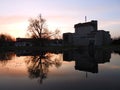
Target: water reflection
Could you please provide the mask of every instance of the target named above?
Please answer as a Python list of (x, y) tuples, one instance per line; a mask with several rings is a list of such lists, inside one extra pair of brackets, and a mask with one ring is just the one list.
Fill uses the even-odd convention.
[(38, 78), (40, 78), (38, 80), (41, 85), (43, 81), (46, 77), (47, 79), (47, 75), (49, 71), (49, 67), (53, 65), (57, 66), (55, 67), (60, 67), (62, 63), (61, 60), (57, 59), (59, 58), (52, 59), (50, 58), (54, 57), (54, 55), (50, 53), (41, 52), (40, 55), (36, 55), (28, 57), (26, 61), (28, 69), (29, 76), (31, 79)]
[(9, 61), (7, 60), (11, 60), (15, 57), (15, 53), (13, 52), (6, 52), (2, 51), (1, 53), (0, 51), (0, 63), (5, 64)]
[(47, 78), (47, 73), (48, 75), (49, 69), (50, 67), (55, 66), (57, 68), (59, 68), (62, 64), (62, 59), (59, 59), (61, 58), (57, 56), (60, 56), (57, 51), (57, 53), (55, 52), (57, 54), (51, 53), (50, 53), (47, 51), (39, 51), (23, 50), (17, 50), (13, 52), (1, 52), (0, 55), (0, 63), (1, 63), (5, 66), (8, 62), (8, 60), (12, 60), (16, 53), (16, 56), (21, 57), (25, 56), (26, 57), (25, 60), (26, 65), (28, 70), (29, 78), (34, 79), (38, 79), (38, 81), (41, 85), (43, 81), (43, 80)]
[[(37, 79), (40, 84), (44, 82), (42, 81), (47, 78), (49, 71), (50, 67), (55, 66), (57, 68), (62, 66), (63, 61), (64, 61), (68, 62), (73, 61), (75, 62), (74, 69), (80, 71), (95, 73), (97, 73), (99, 72), (99, 68), (98, 65), (101, 64), (108, 62), (110, 62), (111, 54), (113, 51), (111, 50), (94, 49), (74, 49), (70, 50), (65, 50), (61, 52), (62, 51), (55, 52), (47, 51), (43, 51), (37, 50), (39, 51), (24, 50), (20, 50), (12, 52), (0, 52), (0, 63), (4, 63), (5, 66), (8, 60), (12, 60), (15, 55), (21, 57), (21, 56), (25, 56), (26, 57), (24, 61), (25, 61), (28, 73), (30, 79)], [(57, 54), (58, 56), (60, 52), (60, 55), (63, 55), (63, 59), (60, 58), (62, 57), (57, 57)], [(115, 51), (114, 52), (119, 54), (119, 51)]]
[(90, 50), (92, 49), (88, 50), (90, 49), (85, 50), (81, 50), (77, 49), (77, 50), (64, 51), (63, 55), (64, 61), (75, 61), (75, 70), (86, 71), (84, 72), (98, 73), (98, 64), (101, 64), (106, 62), (110, 62), (111, 55), (111, 51), (108, 51), (99, 49), (95, 50), (95, 49)]

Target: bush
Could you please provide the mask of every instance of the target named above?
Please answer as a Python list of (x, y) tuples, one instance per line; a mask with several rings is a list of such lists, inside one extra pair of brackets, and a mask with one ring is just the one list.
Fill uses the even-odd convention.
[(5, 34), (0, 34), (0, 47), (11, 46), (13, 46), (15, 40), (16, 39), (11, 36), (6, 34)]
[(120, 37), (119, 37), (112, 39), (112, 44), (115, 45), (120, 45)]

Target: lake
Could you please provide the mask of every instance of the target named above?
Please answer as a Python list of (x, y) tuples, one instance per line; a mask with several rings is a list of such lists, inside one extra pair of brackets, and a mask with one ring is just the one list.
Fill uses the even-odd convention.
[(63, 52), (36, 52), (32, 52), (21, 50), (23, 51), (18, 51), (14, 52), (10, 51), (11, 52), (0, 52), (0, 90), (120, 90), (120, 53), (111, 51), (99, 50), (90, 51), (88, 50), (67, 50)]

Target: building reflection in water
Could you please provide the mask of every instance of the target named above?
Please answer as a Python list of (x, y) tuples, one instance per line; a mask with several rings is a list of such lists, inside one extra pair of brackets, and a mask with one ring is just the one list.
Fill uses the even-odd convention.
[(101, 64), (106, 62), (110, 62), (111, 54), (111, 52), (109, 51), (102, 50), (98, 50), (92, 49), (94, 50), (89, 49), (87, 50), (78, 50), (64, 51), (63, 56), (63, 60), (66, 61), (75, 61), (75, 70), (86, 71), (84, 72), (98, 73), (98, 64)]

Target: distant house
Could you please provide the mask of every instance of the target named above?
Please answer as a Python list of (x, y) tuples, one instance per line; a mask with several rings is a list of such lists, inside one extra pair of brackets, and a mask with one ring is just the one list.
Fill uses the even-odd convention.
[(16, 47), (29, 46), (33, 46), (33, 42), (32, 44), (33, 39), (29, 38), (17, 38), (15, 44)]
[(55, 39), (51, 40), (45, 39), (39, 39), (25, 38), (17, 38), (15, 44), (16, 47), (20, 47), (29, 46), (29, 47), (36, 46), (61, 46), (62, 44), (62, 40), (60, 39)]
[(90, 46), (88, 45), (100, 46), (107, 45), (111, 43), (111, 37), (108, 31), (100, 30), (97, 29), (97, 22), (95, 19), (94, 21), (82, 23), (79, 23), (74, 25), (75, 31), (75, 33), (64, 33), (63, 36), (63, 43), (66, 47), (68, 45), (75, 46)]

